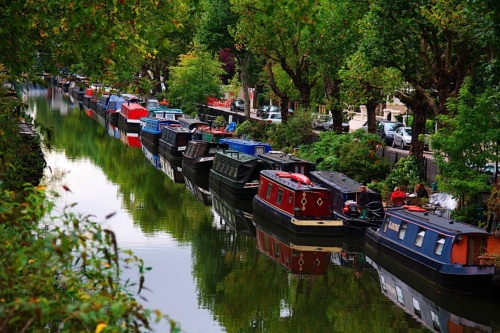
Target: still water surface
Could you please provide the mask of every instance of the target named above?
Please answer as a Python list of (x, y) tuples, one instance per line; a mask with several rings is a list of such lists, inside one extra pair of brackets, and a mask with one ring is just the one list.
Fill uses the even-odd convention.
[[(108, 228), (115, 231), (120, 248), (130, 249), (153, 269), (146, 274), (145, 306), (152, 309), (158, 309), (180, 323), (183, 332), (411, 332), (500, 332), (500, 302), (466, 298), (435, 291), (431, 286), (414, 282), (419, 280), (402, 271), (397, 275), (388, 267), (380, 267), (362, 252), (362, 238), (302, 240), (281, 233), (265, 221), (259, 221), (256, 230), (251, 219), (251, 205), (226, 201), (210, 195), (203, 180), (186, 179), (174, 166), (154, 165), (140, 148), (134, 147), (134, 140), (119, 133), (94, 114), (84, 111), (73, 99), (58, 88), (33, 89), (25, 96), (35, 119), (53, 130), (52, 150), (45, 152), (48, 165), (47, 176), (55, 179), (51, 185), (60, 191), (63, 184), (72, 190), (63, 192), (57, 203), (58, 210), (72, 203), (78, 203), (72, 210), (84, 214), (92, 214)], [(306, 246), (321, 245), (325, 252), (318, 251), (315, 270), (324, 269), (320, 274), (306, 275), (291, 272), (304, 267), (286, 268), (263, 253), (269, 243), (282, 241), (281, 251), (290, 243)], [(155, 327), (160, 332), (168, 332), (167, 322)], [(134, 273), (126, 271), (125, 275), (134, 279)], [(117, 213), (110, 219), (104, 218), (111, 213)]]

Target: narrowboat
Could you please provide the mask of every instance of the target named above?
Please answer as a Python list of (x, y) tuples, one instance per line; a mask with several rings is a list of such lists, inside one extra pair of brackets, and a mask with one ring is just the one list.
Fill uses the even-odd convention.
[(238, 234), (242, 234), (254, 238), (255, 236), (255, 226), (252, 219), (252, 214), (253, 208), (251, 200), (240, 200), (217, 194), (217, 192), (209, 188), (210, 193), (212, 193), (212, 207), (214, 218), (214, 222), (217, 228), (227, 228)]
[(200, 136), (195, 138), (197, 139), (201, 139), (201, 135), (202, 131), (204, 130), (208, 130), (210, 127), (208, 123), (200, 120), (201, 119), (189, 117), (184, 117), (177, 120), (181, 123), (181, 127), (185, 128), (192, 132), (200, 135)]
[(274, 170), (263, 170), (260, 174), (260, 178), (257, 195), (253, 197), (253, 215), (263, 219), (268, 220), (292, 232), (307, 235), (343, 235), (343, 221), (335, 217), (332, 212), (330, 193), (328, 189), (316, 185), (310, 181), (308, 177), (302, 174), (292, 173)]
[(127, 102), (128, 103), (123, 103), (121, 107), (121, 111), (119, 115), (118, 126), (122, 131), (129, 133), (140, 133), (140, 119), (148, 115), (148, 110), (139, 104), (135, 103), (131, 103)]
[(188, 170), (194, 173), (199, 173), (207, 175), (211, 169), (213, 165), (214, 157), (217, 151), (227, 149), (227, 145), (222, 143), (210, 142), (203, 140), (192, 140), (187, 143), (186, 150), (182, 154), (182, 167), (184, 171)]
[(90, 108), (90, 102), (92, 98), (96, 99), (95, 94), (95, 89), (92, 88), (94, 87), (87, 87), (85, 90), (84, 96), (83, 99), (83, 105), (88, 108)]
[(196, 198), (205, 205), (208, 206), (212, 205), (212, 195), (209, 189), (209, 185), (208, 178), (205, 174), (194, 173), (189, 170), (182, 168), (182, 172), (186, 186), (186, 187), (194, 196)]
[(247, 154), (233, 150), (224, 150), (222, 151), (217, 151), (214, 157), (213, 166), (209, 173), (210, 188), (211, 188), (221, 195), (242, 199), (250, 199), (256, 195), (259, 182), (260, 171), (266, 169), (270, 168), (269, 164), (256, 156)]
[(162, 132), (163, 128), (167, 127), (173, 124), (178, 124), (177, 120), (170, 120), (159, 118), (147, 118), (145, 121), (145, 126), (141, 129), (140, 134), (140, 139), (142, 144), (147, 147), (150, 151), (156, 155), (160, 154), (159, 153), (159, 142)]
[(366, 262), (373, 268), (368, 273), (375, 274), (380, 283), (381, 293), (396, 305), (432, 332), (450, 333), (459, 332), (494, 332), (494, 322), (498, 316), (497, 310), (498, 304), (488, 304), (484, 298), (475, 298), (439, 291), (430, 283), (421, 283), (419, 277), (410, 273), (397, 274), (392, 270), (393, 265), (383, 266), (373, 260), (370, 256), (366, 256)]
[(181, 109), (177, 109), (169, 108), (165, 106), (160, 105), (155, 107), (147, 107), (149, 114), (145, 117), (140, 118), (140, 124), (141, 130), (145, 127), (148, 119), (155, 119), (168, 120), (178, 124), (177, 120), (183, 117), (185, 115)]
[(180, 164), (182, 158), (182, 154), (185, 150), (188, 142), (192, 140), (194, 135), (189, 129), (183, 127), (179, 124), (172, 124), (162, 128), (161, 136), (159, 140), (159, 154), (167, 158), (172, 159), (178, 159)]
[(101, 116), (105, 118), (106, 116), (106, 109), (111, 95), (102, 95), (97, 101), (95, 109), (96, 113)]
[(272, 169), (301, 174), (308, 175), (315, 170), (315, 164), (295, 156), (292, 154), (286, 154), (280, 151), (270, 151), (258, 156), (270, 164)]
[(368, 228), (365, 233), (366, 251), (372, 253), (372, 258), (380, 264), (396, 261), (410, 271), (415, 272), (427, 280), (435, 284), (441, 288), (461, 293), (487, 296), (491, 296), (495, 286), (498, 282), (498, 272), (495, 265), (481, 264), (479, 258), (486, 248), (489, 234), (485, 230), (456, 221), (450, 218), (440, 210), (428, 211), (418, 206), (402, 206), (404, 207), (387, 209), (382, 224), (379, 228)]
[(234, 131), (225, 130), (225, 129), (205, 128), (202, 133), (201, 139), (210, 142), (219, 143), (221, 139), (232, 138), (234, 137)]
[(158, 155), (155, 154), (149, 150), (146, 146), (142, 145), (142, 151), (144, 154), (146, 159), (151, 162), (151, 163), (156, 169), (161, 170), (162, 170), (162, 167), (161, 162)]
[(306, 236), (291, 232), (280, 227), (271, 221), (254, 215), (253, 219), (256, 231), (257, 247), (259, 251), (273, 260), (278, 263), (293, 274), (316, 275), (324, 275), (331, 261), (332, 254), (339, 253), (342, 251), (342, 237), (316, 236)]
[(379, 193), (367, 188), (369, 200), (367, 207), (368, 213), (367, 218), (360, 218), (359, 208), (357, 203), (361, 184), (341, 173), (329, 171), (312, 171), (309, 176), (311, 181), (322, 186), (330, 190), (332, 201), (332, 207), (334, 215), (345, 222), (345, 226), (353, 230), (358, 229), (362, 230), (367, 227), (374, 226), (380, 226), (384, 217), (384, 209), (381, 196)]
[(272, 150), (272, 146), (270, 144), (249, 140), (245, 139), (231, 138), (221, 139), (220, 142), (228, 145), (230, 150), (231, 150), (247, 154), (256, 156), (262, 154), (270, 152)]
[(159, 155), (161, 169), (169, 178), (172, 182), (177, 183), (184, 183), (185, 180), (183, 174), (181, 164), (181, 160), (177, 159), (170, 160), (161, 155)]
[(121, 107), (123, 103), (127, 102), (123, 96), (113, 95), (111, 95), (105, 108), (104, 115), (107, 121), (116, 126), (118, 125), (118, 121), (120, 110), (121, 112)]

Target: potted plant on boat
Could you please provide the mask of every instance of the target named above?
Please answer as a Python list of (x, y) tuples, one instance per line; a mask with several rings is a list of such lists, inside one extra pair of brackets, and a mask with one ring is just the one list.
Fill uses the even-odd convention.
[(217, 117), (214, 122), (214, 127), (220, 129), (220, 130), (224, 130), (227, 124), (225, 119), (224, 116), (221, 115)]

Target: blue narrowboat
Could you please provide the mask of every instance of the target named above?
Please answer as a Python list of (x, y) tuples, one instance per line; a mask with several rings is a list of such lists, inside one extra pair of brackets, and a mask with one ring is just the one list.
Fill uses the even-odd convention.
[(171, 160), (176, 158), (181, 164), (182, 154), (184, 152), (189, 141), (193, 140), (194, 133), (187, 128), (183, 127), (179, 124), (172, 124), (162, 128), (161, 136), (159, 140), (159, 154)]
[(357, 203), (360, 192), (360, 188), (362, 184), (348, 177), (344, 174), (338, 172), (326, 171), (312, 171), (309, 175), (311, 181), (329, 189), (331, 194), (333, 211), (336, 216), (345, 221), (345, 226), (350, 228), (352, 232), (356, 230), (364, 231), (364, 228), (374, 226), (380, 226), (384, 217), (385, 212), (382, 203), (382, 199), (380, 194), (368, 188), (367, 189), (369, 202), (366, 207), (368, 213), (366, 218), (360, 218), (360, 208)]
[(210, 187), (220, 195), (224, 195), (228, 197), (232, 197), (242, 199), (250, 199), (256, 194), (259, 183), (259, 179), (260, 171), (266, 169), (270, 168), (269, 164), (256, 156), (233, 150), (216, 151), (212, 168), (209, 173), (209, 181)]
[(161, 170), (162, 170), (161, 162), (158, 155), (148, 149), (146, 146), (142, 145), (142, 151), (144, 154), (146, 159), (151, 162), (151, 163), (156, 169)]
[(150, 151), (157, 155), (159, 154), (159, 142), (162, 132), (163, 128), (167, 127), (173, 124), (178, 124), (178, 121), (174, 120), (170, 120), (157, 118), (147, 118), (145, 122), (145, 126), (141, 129), (140, 133), (140, 137), (141, 143), (147, 147)]
[(272, 146), (269, 144), (250, 140), (234, 138), (226, 138), (219, 141), (228, 145), (230, 150), (231, 150), (247, 154), (256, 156), (262, 154), (270, 152), (272, 150)]
[(157, 119), (161, 119), (175, 121), (180, 119), (184, 117), (184, 113), (181, 109), (169, 108), (166, 106), (161, 105), (156, 107), (147, 107), (149, 114), (145, 117), (141, 117), (141, 128), (145, 126), (147, 119), (152, 118)]
[(257, 194), (253, 199), (253, 212), (254, 218), (258, 218), (270, 221), (292, 232), (307, 235), (343, 235), (343, 221), (335, 217), (332, 212), (330, 193), (328, 189), (321, 187), (310, 182), (309, 178), (305, 175), (274, 170), (263, 170), (260, 174), (260, 180)]
[[(105, 109), (104, 116), (105, 117), (107, 121), (116, 126), (118, 124), (119, 114), (121, 110), (121, 105), (126, 102), (130, 102), (123, 96), (111, 95), (108, 101), (108, 103)], [(137, 97), (132, 101), (138, 101)]]
[(106, 117), (106, 109), (111, 95), (107, 94), (103, 95), (97, 100), (97, 101), (95, 110), (97, 114), (104, 118)]
[(484, 265), (480, 264), (479, 258), (485, 251), (489, 234), (485, 230), (456, 221), (450, 218), (439, 209), (432, 212), (418, 206), (404, 206), (400, 208), (392, 208), (387, 210), (380, 228), (367, 228), (365, 236), (366, 250), (373, 254), (373, 259), (383, 265), (388, 262), (398, 262), (408, 270), (416, 273), (440, 287), (462, 293), (478, 295), (490, 296), (498, 279), (498, 273), (495, 265)]

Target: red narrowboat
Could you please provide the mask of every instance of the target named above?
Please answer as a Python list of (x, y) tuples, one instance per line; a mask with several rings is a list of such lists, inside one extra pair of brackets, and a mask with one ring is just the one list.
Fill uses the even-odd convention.
[(260, 174), (260, 180), (257, 194), (253, 200), (253, 214), (264, 220), (272, 221), (284, 228), (296, 233), (314, 235), (343, 235), (343, 221), (334, 217), (332, 210), (332, 204), (329, 190), (312, 183), (306, 175), (273, 170), (263, 170)]
[(123, 131), (129, 133), (140, 133), (140, 121), (141, 117), (146, 117), (149, 112), (146, 108), (138, 104), (134, 103), (123, 103), (121, 107), (121, 111), (119, 117), (118, 123), (118, 127)]

